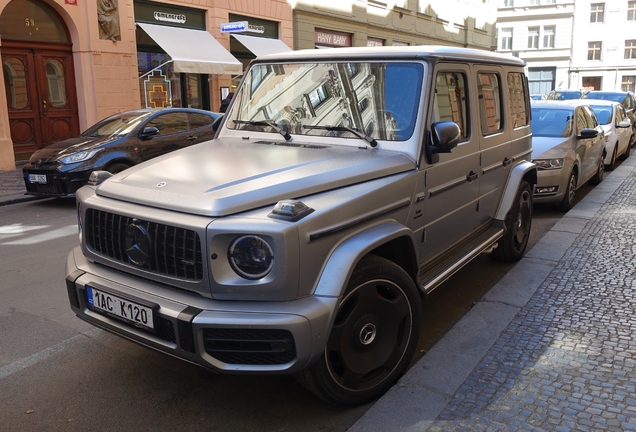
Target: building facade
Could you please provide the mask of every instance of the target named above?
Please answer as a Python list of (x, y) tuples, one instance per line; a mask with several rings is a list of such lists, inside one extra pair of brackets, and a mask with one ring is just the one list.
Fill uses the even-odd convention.
[(237, 85), (247, 64), (258, 55), (276, 50), (332, 47), (439, 44), (494, 50), (496, 6), (494, 0), (207, 0), (195, 2), (188, 0), (0, 0), (0, 48), (4, 77), (0, 94), (0, 170), (14, 169), (16, 160), (26, 159), (35, 150), (73, 136), (110, 114), (142, 107), (187, 106), (218, 111), (222, 99)]
[(349, 0), (289, 0), (293, 7), (294, 49), (308, 49), (330, 47), (410, 45), (434, 44), (458, 46), (493, 50), (495, 45), (495, 27), (496, 3), (492, 0), (477, 1), (467, 0)]
[(594, 90), (617, 91), (636, 91), (636, 0), (606, 0), (605, 2), (577, 0), (574, 20), (573, 43), (573, 51), (570, 75), (570, 88)]
[[(113, 113), (143, 107), (187, 106), (218, 110), (222, 97), (231, 91), (232, 76), (240, 76), (245, 66), (256, 54), (237, 40), (242, 37), (254, 49), (271, 46), (287, 49), (292, 47), (292, 8), (285, 0), (245, 0), (238, 2), (223, 0), (205, 0), (195, 3), (184, 0), (154, 2), (143, 0), (0, 0), (0, 55), (2, 59), (4, 79), (0, 85), (0, 171), (15, 168), (15, 161), (26, 158), (34, 151), (52, 143), (75, 136), (92, 124)], [(273, 43), (259, 43), (257, 38), (266, 38)], [(245, 26), (227, 26), (236, 22)]]
[(546, 95), (555, 88), (570, 88), (569, 75), (573, 46), (573, 28), (575, 8), (574, 0), (503, 0), (498, 4), (497, 19), (497, 52), (508, 53), (527, 61), (527, 72), (531, 94), (541, 94)]

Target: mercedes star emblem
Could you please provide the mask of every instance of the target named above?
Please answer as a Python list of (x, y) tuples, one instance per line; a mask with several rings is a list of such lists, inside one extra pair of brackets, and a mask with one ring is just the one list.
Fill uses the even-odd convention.
[(151, 258), (152, 244), (150, 237), (145, 227), (141, 225), (135, 219), (133, 222), (126, 227), (124, 236), (125, 238), (125, 251), (130, 262), (138, 266), (143, 266), (147, 264)]
[(158, 183), (157, 183), (156, 187), (158, 188), (162, 188), (162, 187), (166, 186), (167, 182), (163, 181)]

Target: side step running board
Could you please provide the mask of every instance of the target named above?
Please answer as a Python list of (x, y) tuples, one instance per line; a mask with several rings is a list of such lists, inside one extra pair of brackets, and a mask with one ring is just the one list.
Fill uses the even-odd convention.
[(439, 259), (430, 264), (421, 268), (419, 273), (420, 287), (425, 293), (429, 293), (449, 278), (479, 254), (487, 249), (497, 242), (502, 236), (504, 232), (504, 228), (491, 227), (482, 233), (472, 238), (467, 242), (462, 244), (455, 250), (452, 253), (444, 255)]

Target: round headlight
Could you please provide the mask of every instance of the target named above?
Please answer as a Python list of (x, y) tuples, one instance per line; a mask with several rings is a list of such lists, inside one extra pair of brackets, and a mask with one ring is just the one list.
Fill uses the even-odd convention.
[(229, 262), (233, 270), (240, 276), (246, 279), (255, 280), (260, 279), (269, 274), (273, 266), (273, 251), (267, 242), (263, 239), (255, 235), (245, 235), (237, 238), (232, 242), (228, 250), (228, 256)]

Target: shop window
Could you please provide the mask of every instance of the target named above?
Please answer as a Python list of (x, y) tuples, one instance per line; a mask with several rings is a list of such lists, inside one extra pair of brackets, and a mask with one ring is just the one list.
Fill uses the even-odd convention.
[(478, 93), (481, 128), (483, 135), (496, 132), (501, 130), (502, 121), (501, 114), (501, 103), (500, 80), (499, 75), (492, 73), (478, 73)]
[(582, 86), (584, 89), (591, 90), (600, 90), (602, 86), (602, 77), (583, 77), (582, 82)]
[(636, 76), (623, 76), (622, 79), (621, 87), (622, 91), (627, 91), (636, 92)]
[(526, 87), (525, 87), (523, 79), (523, 74), (519, 73), (508, 73), (507, 82), (508, 80), (508, 94), (511, 114), (514, 127), (520, 127), (528, 124), (527, 101)]

